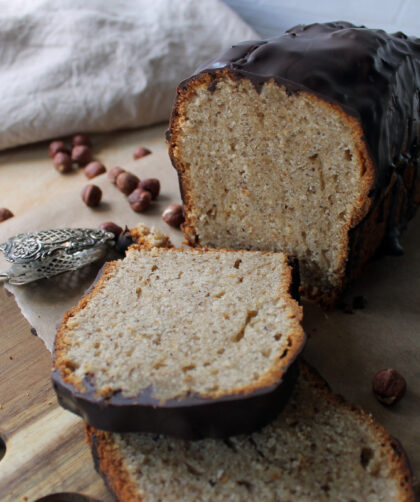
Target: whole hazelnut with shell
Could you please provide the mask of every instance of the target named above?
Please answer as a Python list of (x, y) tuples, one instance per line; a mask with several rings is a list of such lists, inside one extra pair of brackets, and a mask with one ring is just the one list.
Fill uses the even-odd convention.
[(382, 404), (391, 405), (400, 400), (404, 395), (406, 391), (406, 382), (403, 376), (394, 369), (383, 369), (375, 374), (372, 380), (372, 389), (376, 397)]

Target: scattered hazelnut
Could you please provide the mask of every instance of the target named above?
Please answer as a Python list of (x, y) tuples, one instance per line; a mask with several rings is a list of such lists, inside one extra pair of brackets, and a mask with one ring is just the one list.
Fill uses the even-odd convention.
[(90, 179), (106, 172), (106, 170), (105, 166), (101, 163), (97, 161), (93, 161), (86, 165), (84, 169), (84, 173), (88, 179)]
[(375, 374), (372, 380), (372, 389), (377, 399), (382, 403), (388, 405), (394, 404), (404, 396), (406, 389), (406, 382), (403, 376), (393, 369), (383, 369)]
[(14, 216), (14, 215), (9, 209), (5, 208), (0, 208), (0, 222), (2, 222)]
[(139, 182), (137, 188), (150, 192), (152, 196), (152, 199), (156, 199), (160, 192), (160, 183), (158, 179), (150, 178), (152, 179), (146, 179)]
[(72, 141), (72, 145), (75, 146), (80, 145), (84, 145), (90, 147), (92, 146), (91, 141), (88, 136), (80, 134), (76, 134), (78, 135), (73, 136)]
[(54, 167), (58, 172), (63, 173), (67, 173), (71, 171), (72, 169), (72, 161), (69, 154), (63, 152), (59, 152), (54, 156), (53, 163)]
[(183, 206), (179, 204), (171, 204), (166, 207), (162, 214), (162, 219), (169, 225), (178, 229), (185, 220), (184, 210)]
[(122, 172), (117, 176), (116, 181), (116, 185), (120, 191), (127, 195), (134, 191), (140, 181), (138, 177), (131, 173), (127, 172)]
[(69, 148), (65, 145), (63, 141), (54, 141), (50, 143), (48, 150), (49, 156), (53, 159), (57, 153), (60, 152), (68, 154), (70, 154), (70, 152)]
[(77, 145), (73, 147), (71, 157), (73, 161), (79, 165), (84, 165), (90, 162), (92, 158), (92, 155), (91, 150), (88, 146), (84, 145)]
[(152, 153), (151, 151), (146, 148), (142, 147), (138, 147), (134, 150), (133, 154), (133, 158), (135, 159), (139, 159), (148, 155)]
[(90, 207), (94, 207), (98, 205), (99, 205), (100, 202), (102, 197), (102, 193), (101, 189), (97, 186), (92, 184), (88, 185), (86, 185), (82, 191), (82, 199), (85, 204)]
[(105, 231), (113, 233), (116, 238), (123, 230), (122, 228), (113, 222), (105, 222), (101, 224), (100, 223), (99, 228)]
[(125, 172), (125, 170), (120, 167), (116, 166), (116, 167), (111, 168), (109, 172), (108, 173), (108, 179), (114, 184), (116, 183), (116, 179), (119, 174)]
[(137, 188), (128, 196), (128, 201), (132, 209), (137, 212), (141, 212), (149, 207), (152, 199), (152, 195), (149, 191), (145, 191)]

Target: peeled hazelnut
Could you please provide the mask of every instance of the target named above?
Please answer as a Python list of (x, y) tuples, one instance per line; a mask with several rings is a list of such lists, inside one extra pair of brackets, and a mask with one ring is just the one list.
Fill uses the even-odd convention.
[(67, 173), (71, 171), (72, 169), (72, 161), (68, 153), (59, 152), (54, 156), (53, 163), (54, 167), (58, 172), (63, 173)]
[(406, 391), (406, 382), (403, 376), (393, 369), (384, 369), (375, 374), (372, 380), (372, 389), (377, 399), (382, 403), (388, 405), (392, 405), (401, 399), (404, 395)]
[(116, 166), (116, 167), (111, 168), (109, 172), (108, 173), (108, 179), (114, 184), (116, 183), (116, 179), (119, 174), (125, 172), (125, 170), (120, 167)]
[(100, 230), (101, 229), (108, 232), (113, 233), (116, 238), (123, 230), (122, 228), (113, 222), (105, 222), (99, 225)]
[(127, 195), (134, 191), (140, 181), (138, 177), (131, 173), (127, 172), (122, 172), (117, 176), (116, 181), (116, 185), (120, 191)]
[(84, 145), (90, 147), (92, 146), (91, 141), (88, 136), (80, 134), (76, 134), (78, 135), (73, 136), (72, 140), (72, 144), (73, 146), (80, 145)]
[(156, 199), (160, 192), (160, 183), (158, 179), (150, 178), (152, 179), (147, 179), (143, 180), (138, 183), (138, 188), (150, 192), (152, 196), (152, 199)]
[(105, 166), (101, 163), (97, 161), (93, 161), (86, 165), (84, 169), (84, 173), (88, 179), (90, 179), (106, 172), (106, 170)]
[(146, 148), (142, 147), (138, 147), (134, 150), (133, 154), (133, 158), (135, 159), (139, 159), (152, 153), (151, 151)]
[(84, 145), (77, 145), (73, 147), (71, 157), (73, 161), (79, 165), (85, 165), (91, 161), (92, 157), (91, 149), (88, 146)]
[(137, 212), (141, 212), (149, 207), (152, 199), (152, 196), (150, 192), (142, 190), (137, 187), (128, 197), (128, 201), (132, 209)]
[(162, 219), (169, 225), (178, 229), (185, 220), (185, 216), (183, 206), (179, 204), (171, 204), (166, 207), (162, 214)]
[(53, 159), (57, 153), (60, 152), (68, 154), (70, 154), (70, 152), (69, 148), (65, 145), (63, 141), (54, 141), (50, 143), (48, 150), (49, 156)]
[(0, 222), (2, 222), (14, 216), (14, 215), (9, 209), (5, 208), (0, 208)]
[(85, 204), (90, 207), (94, 207), (98, 205), (99, 205), (100, 202), (102, 197), (102, 193), (101, 189), (97, 186), (92, 184), (88, 185), (86, 185), (82, 191), (82, 199)]

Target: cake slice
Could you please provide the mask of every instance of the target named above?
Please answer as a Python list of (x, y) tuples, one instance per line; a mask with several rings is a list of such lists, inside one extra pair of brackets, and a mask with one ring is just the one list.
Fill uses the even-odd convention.
[(166, 502), (213, 501), (304, 502), (325, 501), (362, 502), (403, 502), (414, 501), (412, 482), (407, 460), (398, 442), (368, 415), (359, 408), (347, 403), (332, 393), (316, 373), (305, 364), (301, 364), (299, 377), (291, 397), (282, 413), (269, 425), (259, 432), (222, 440), (210, 439), (194, 442), (167, 438), (159, 435), (129, 433), (119, 434), (99, 431), (87, 426), (87, 438), (91, 446), (96, 468), (120, 502)]
[(420, 183), (419, 168), (420, 123), (418, 101), (420, 90), (420, 40), (397, 33), (392, 35), (343, 22), (297, 26), (273, 39), (240, 43), (198, 69), (196, 74), (179, 85), (172, 115), (168, 138), (170, 157), (179, 175), (186, 216), (184, 232), (191, 245), (282, 251), (299, 258), (304, 293), (328, 305), (332, 305), (349, 280), (357, 274), (382, 243), (389, 252), (400, 255), (399, 235), (420, 202)]
[(144, 239), (141, 230), (134, 238), (140, 243), (129, 248), (124, 259), (106, 264), (100, 278), (78, 305), (67, 313), (55, 340), (53, 382), (60, 404), (82, 416), (91, 425), (104, 430), (157, 432), (185, 438), (224, 437), (254, 430), (264, 425), (275, 416), (288, 397), (296, 376), (295, 360), (303, 348), (305, 336), (301, 327), (301, 308), (291, 295), (291, 291), (296, 289), (296, 278), (285, 254), (267, 252), (168, 248), (168, 241), (148, 233)]

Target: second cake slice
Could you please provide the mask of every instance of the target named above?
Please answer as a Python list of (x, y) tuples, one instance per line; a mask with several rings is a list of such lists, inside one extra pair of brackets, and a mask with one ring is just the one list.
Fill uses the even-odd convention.
[(300, 325), (301, 309), (289, 293), (293, 287), (292, 268), (286, 255), (268, 252), (165, 248), (141, 246), (131, 246), (125, 259), (107, 264), (98, 282), (76, 307), (67, 313), (56, 339), (53, 381), (60, 403), (65, 407), (83, 416), (90, 425), (104, 430), (158, 432), (185, 438), (220, 437), (256, 430), (273, 418), (289, 395), (295, 375), (294, 362), (304, 345), (305, 337)]

